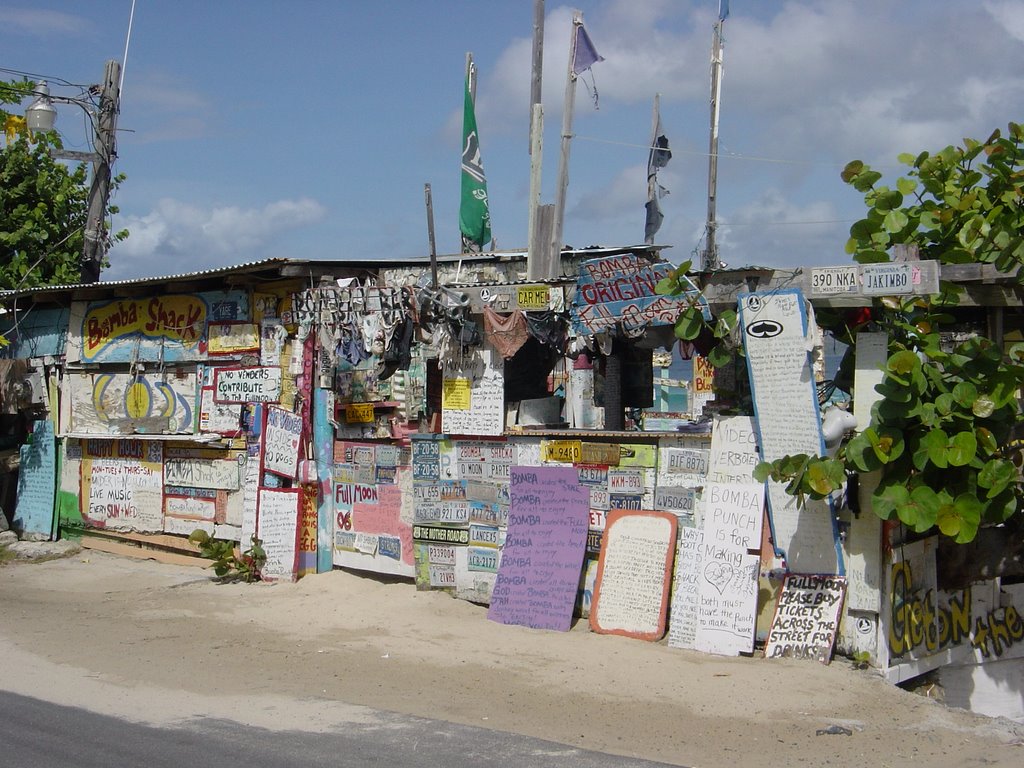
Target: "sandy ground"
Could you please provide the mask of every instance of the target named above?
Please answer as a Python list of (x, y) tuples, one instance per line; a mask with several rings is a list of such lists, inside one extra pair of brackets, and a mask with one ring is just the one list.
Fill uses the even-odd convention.
[[(210, 715), (273, 729), (328, 730), (374, 719), (373, 708), (520, 733), (590, 749), (690, 766), (738, 766), (753, 762), (793, 766), (1024, 766), (1024, 726), (969, 714), (894, 687), (839, 658), (828, 667), (810, 661), (719, 658), (630, 639), (591, 633), (583, 621), (567, 634), (506, 626), (487, 621), (485, 609), (435, 592), (418, 592), (407, 582), (388, 583), (342, 571), (308, 577), (295, 584), (222, 585), (211, 582), (208, 571), (127, 559), (88, 551), (67, 559), (0, 566), (0, 688), (150, 724), (167, 724)], [(853, 734), (816, 734), (837, 724)]]

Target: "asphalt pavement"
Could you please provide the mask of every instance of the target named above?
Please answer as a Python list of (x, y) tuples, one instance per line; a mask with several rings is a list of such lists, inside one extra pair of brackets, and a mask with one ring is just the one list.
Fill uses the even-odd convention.
[(577, 749), (556, 743), (498, 731), (380, 712), (374, 724), (349, 724), (343, 732), (272, 731), (223, 720), (187, 720), (171, 727), (154, 727), (26, 697), (0, 690), (0, 718), (3, 726), (0, 738), (0, 768), (118, 768), (137, 765), (147, 768), (219, 768), (226, 766), (260, 766), (264, 768), (315, 768), (319, 766), (343, 766), (347, 768), (468, 768), (482, 766), (524, 768), (653, 768), (664, 764)]

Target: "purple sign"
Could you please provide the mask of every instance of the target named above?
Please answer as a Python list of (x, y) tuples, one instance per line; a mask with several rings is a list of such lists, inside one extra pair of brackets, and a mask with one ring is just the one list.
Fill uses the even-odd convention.
[(563, 631), (569, 630), (578, 589), (589, 524), (589, 488), (580, 485), (577, 468), (570, 467), (512, 467), (510, 471), (510, 504), (506, 538), (487, 617), (500, 623)]

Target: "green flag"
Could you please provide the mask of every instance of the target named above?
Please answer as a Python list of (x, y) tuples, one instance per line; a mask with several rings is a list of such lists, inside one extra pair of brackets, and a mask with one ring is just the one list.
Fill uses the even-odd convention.
[(465, 91), (461, 190), (460, 225), (463, 252), (480, 252), (485, 244), (491, 240), (491, 231), (486, 182), (481, 156), (472, 95), (470, 87), (470, 74), (468, 71)]

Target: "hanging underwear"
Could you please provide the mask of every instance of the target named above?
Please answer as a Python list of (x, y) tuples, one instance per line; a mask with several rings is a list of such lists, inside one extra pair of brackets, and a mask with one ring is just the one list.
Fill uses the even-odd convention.
[(485, 333), (488, 340), (505, 360), (512, 358), (529, 338), (529, 334), (526, 319), (522, 312), (517, 311), (505, 316), (500, 314), (485, 306), (483, 310)]
[(545, 311), (524, 312), (530, 335), (543, 344), (563, 354), (566, 346), (566, 328), (564, 319), (558, 313), (549, 310)]

